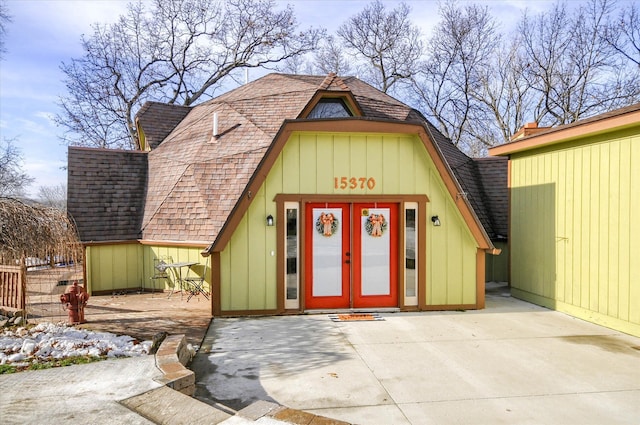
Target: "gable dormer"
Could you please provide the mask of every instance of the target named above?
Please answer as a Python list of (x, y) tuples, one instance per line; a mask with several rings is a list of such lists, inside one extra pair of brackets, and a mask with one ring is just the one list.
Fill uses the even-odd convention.
[(333, 73), (330, 73), (321, 84), (318, 90), (299, 115), (298, 118), (307, 119), (338, 118), (359, 117), (363, 116), (363, 112), (348, 86), (344, 82), (340, 77)]
[(147, 101), (136, 114), (135, 122), (139, 136), (139, 146), (135, 146), (137, 150), (148, 151), (152, 150), (159, 146), (162, 142), (186, 116), (192, 108), (187, 106), (168, 104), (157, 102)]

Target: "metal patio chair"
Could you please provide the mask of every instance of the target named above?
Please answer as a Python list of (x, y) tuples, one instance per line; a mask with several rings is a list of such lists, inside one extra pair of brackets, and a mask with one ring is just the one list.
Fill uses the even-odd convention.
[(187, 276), (183, 279), (187, 285), (189, 294), (187, 302), (194, 296), (201, 294), (208, 300), (210, 295), (204, 286), (206, 275), (209, 263), (209, 255), (206, 258), (205, 264), (197, 264), (190, 267)]
[(170, 278), (168, 274), (166, 265), (172, 263), (172, 258), (168, 256), (163, 256), (161, 257), (154, 258), (154, 266), (153, 270), (154, 274), (149, 278), (152, 282), (151, 288), (154, 295), (155, 291), (155, 287), (158, 280), (164, 280), (165, 282), (169, 282)]

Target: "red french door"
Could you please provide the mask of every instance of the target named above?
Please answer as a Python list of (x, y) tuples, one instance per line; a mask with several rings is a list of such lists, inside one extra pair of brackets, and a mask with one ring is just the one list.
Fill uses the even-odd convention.
[(353, 308), (376, 307), (394, 307), (398, 305), (397, 290), (398, 245), (397, 228), (397, 218), (398, 204), (381, 204), (354, 204), (353, 219), (353, 261), (352, 265), (353, 275)]
[(383, 203), (354, 204), (342, 203), (307, 203), (305, 214), (306, 228), (305, 309), (323, 309), (393, 307), (398, 305), (397, 291), (398, 231), (397, 219), (398, 205)]
[(350, 204), (321, 203), (323, 204), (306, 204), (306, 246), (305, 305), (307, 309), (332, 309), (349, 307), (350, 301)]

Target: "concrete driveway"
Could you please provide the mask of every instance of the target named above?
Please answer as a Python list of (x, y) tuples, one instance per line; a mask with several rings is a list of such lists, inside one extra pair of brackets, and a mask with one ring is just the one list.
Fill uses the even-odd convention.
[(514, 299), (499, 289), (487, 295), (487, 309), (479, 311), (381, 314), (382, 321), (352, 322), (334, 322), (326, 315), (215, 319), (192, 366), (197, 378), (196, 397), (210, 404), (220, 403), (237, 410), (259, 400), (273, 401), (289, 407), (357, 424), (640, 424), (640, 339)]

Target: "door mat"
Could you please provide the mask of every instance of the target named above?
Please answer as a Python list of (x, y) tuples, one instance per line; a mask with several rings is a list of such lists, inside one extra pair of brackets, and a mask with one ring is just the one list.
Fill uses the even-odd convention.
[(355, 313), (353, 314), (330, 314), (329, 317), (332, 321), (337, 322), (365, 321), (381, 321), (386, 320), (377, 313)]

